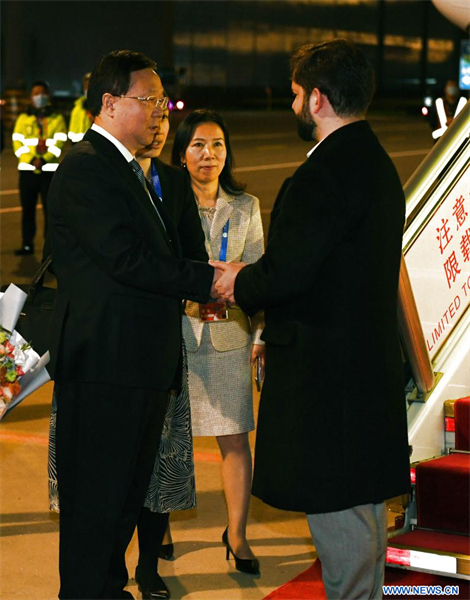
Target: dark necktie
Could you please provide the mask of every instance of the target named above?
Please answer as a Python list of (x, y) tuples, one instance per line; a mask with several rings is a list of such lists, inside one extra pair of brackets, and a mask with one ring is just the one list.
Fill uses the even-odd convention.
[(130, 164), (133, 170), (147, 194), (165, 230), (167, 229), (157, 207), (154, 202), (148, 189), (147, 186), (144, 173), (139, 163), (134, 159), (132, 159), (129, 164)]

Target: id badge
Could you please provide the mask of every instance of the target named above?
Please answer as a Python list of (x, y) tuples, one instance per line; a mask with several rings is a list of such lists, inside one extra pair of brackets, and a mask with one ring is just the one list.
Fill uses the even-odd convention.
[(199, 304), (199, 315), (200, 321), (205, 322), (214, 322), (227, 321), (228, 317), (228, 311), (226, 302), (223, 304), (215, 301), (204, 304)]

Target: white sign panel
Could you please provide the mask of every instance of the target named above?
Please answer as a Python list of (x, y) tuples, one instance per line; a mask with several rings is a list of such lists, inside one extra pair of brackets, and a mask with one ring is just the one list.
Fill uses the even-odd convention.
[(455, 574), (457, 573), (457, 560), (455, 557), (417, 551), (411, 550), (410, 553), (410, 566), (429, 570)]
[(435, 212), (417, 239), (407, 251), (405, 258), (428, 350), (432, 359), (470, 303), (470, 216), (469, 181), (470, 169), (467, 167), (447, 195), (444, 201)]

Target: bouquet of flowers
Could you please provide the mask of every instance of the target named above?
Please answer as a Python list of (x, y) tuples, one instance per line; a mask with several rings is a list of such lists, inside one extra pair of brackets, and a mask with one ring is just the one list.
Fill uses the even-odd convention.
[(30, 394), (48, 381), (50, 377), (45, 367), (49, 360), (48, 352), (41, 357), (34, 351), (30, 344), (26, 342), (18, 332), (14, 330), (27, 296), (28, 295), (12, 283), (0, 299), (0, 419)]

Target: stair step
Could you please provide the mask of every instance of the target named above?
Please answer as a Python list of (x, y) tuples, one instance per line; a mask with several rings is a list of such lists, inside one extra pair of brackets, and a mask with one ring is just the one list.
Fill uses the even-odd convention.
[(451, 575), (456, 575), (466, 579), (470, 579), (470, 537), (462, 535), (416, 529), (389, 539), (389, 544), (387, 550), (387, 565), (433, 572), (439, 572)]
[(455, 445), (456, 449), (470, 451), (470, 397), (467, 397), (457, 400), (454, 405), (455, 419)]
[(470, 455), (460, 454), (452, 454), (418, 464), (416, 468), (417, 518), (418, 527), (436, 530), (441, 530), (469, 535), (470, 527), (470, 517), (469, 513), (470, 499)]

